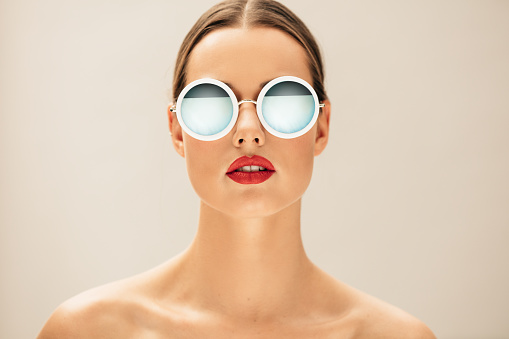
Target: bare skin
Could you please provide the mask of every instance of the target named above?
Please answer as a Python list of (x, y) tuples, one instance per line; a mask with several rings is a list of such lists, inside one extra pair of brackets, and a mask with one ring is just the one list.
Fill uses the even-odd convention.
[[(97, 288), (78, 295), (61, 305), (49, 319), (38, 338), (351, 338), (435, 338), (431, 331), (420, 321), (400, 310), (337, 281), (315, 266), (305, 254), (300, 233), (301, 198), (310, 181), (314, 157), (320, 154), (328, 143), (330, 104), (327, 100), (326, 105), (313, 129), (299, 138), (286, 140), (280, 139), (266, 132), (257, 117), (254, 104), (241, 104), (237, 124), (226, 137), (208, 143), (194, 139), (183, 132), (171, 111), (169, 117), (174, 147), (186, 160), (190, 180), (201, 200), (198, 232), (193, 242), (185, 252), (157, 268), (134, 277)], [(270, 28), (226, 28), (209, 33), (193, 50), (188, 66), (187, 83), (200, 78), (209, 77), (228, 83), (239, 99), (255, 99), (264, 83), (281, 75), (293, 75), (312, 83), (304, 49), (291, 37), (280, 31)], [(276, 173), (264, 183), (253, 185), (241, 185), (226, 177), (226, 170), (235, 159), (244, 156), (260, 155), (270, 160), (276, 168)]]

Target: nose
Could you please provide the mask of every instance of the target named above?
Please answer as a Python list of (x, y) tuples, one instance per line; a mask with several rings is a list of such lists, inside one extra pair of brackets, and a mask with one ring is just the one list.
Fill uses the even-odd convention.
[(256, 102), (252, 100), (244, 100), (239, 103), (239, 112), (232, 141), (235, 147), (243, 147), (262, 146), (265, 142), (265, 131), (258, 118), (256, 110)]

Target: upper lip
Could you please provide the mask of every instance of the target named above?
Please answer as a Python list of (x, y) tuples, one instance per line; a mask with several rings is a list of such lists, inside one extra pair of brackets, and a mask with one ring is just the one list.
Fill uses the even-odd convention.
[(227, 171), (227, 173), (229, 173), (233, 172), (238, 169), (245, 166), (259, 166), (271, 171), (275, 171), (274, 167), (270, 161), (262, 156), (255, 155), (252, 157), (242, 156), (235, 160), (229, 167)]

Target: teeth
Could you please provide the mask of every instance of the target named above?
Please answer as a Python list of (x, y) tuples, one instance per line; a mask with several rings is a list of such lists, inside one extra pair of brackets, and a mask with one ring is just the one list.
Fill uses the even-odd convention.
[(235, 171), (245, 172), (249, 172), (264, 171), (266, 170), (266, 168), (259, 166), (244, 166), (240, 168)]

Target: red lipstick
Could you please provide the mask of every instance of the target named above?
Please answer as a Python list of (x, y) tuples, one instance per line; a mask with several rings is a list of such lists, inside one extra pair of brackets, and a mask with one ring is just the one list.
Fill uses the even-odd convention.
[(250, 158), (246, 156), (241, 157), (235, 160), (229, 167), (226, 174), (232, 180), (240, 184), (259, 184), (269, 179), (275, 172), (274, 167), (270, 161), (263, 157), (256, 155)]

